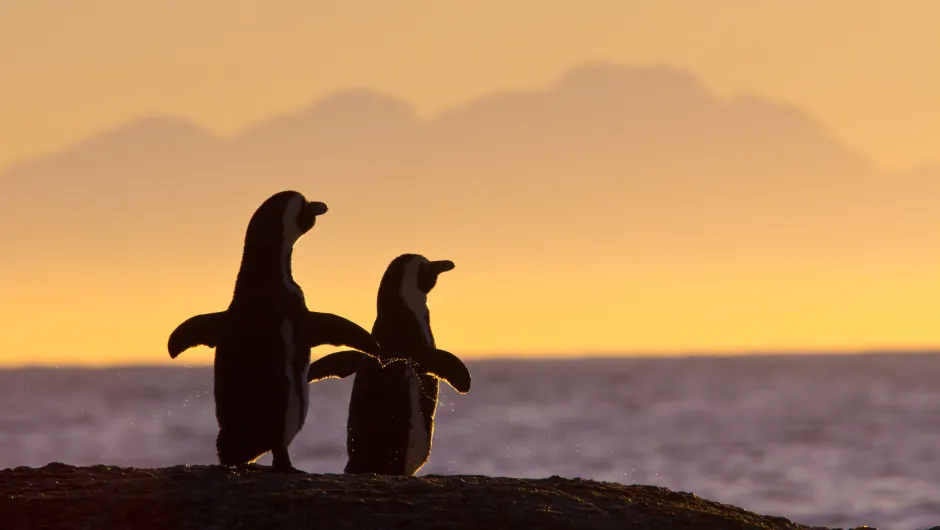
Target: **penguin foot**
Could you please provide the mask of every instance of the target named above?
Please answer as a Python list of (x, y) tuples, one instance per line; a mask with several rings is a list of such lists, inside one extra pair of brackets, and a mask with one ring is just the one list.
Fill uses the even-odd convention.
[(272, 450), (273, 461), (271, 467), (271, 471), (276, 473), (293, 474), (307, 474), (306, 472), (294, 468), (291, 462), (288, 451), (286, 447), (283, 447)]

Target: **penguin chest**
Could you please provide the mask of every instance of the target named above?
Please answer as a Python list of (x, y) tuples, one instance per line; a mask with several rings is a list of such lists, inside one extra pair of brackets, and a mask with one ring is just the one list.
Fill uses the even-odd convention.
[(289, 445), (303, 426), (309, 406), (309, 386), (306, 382), (306, 374), (309, 363), (309, 350), (298, 345), (293, 332), (293, 326), (289, 318), (285, 318), (282, 323), (281, 330), (284, 352), (284, 373), (287, 383), (284, 429), (284, 444)]
[(433, 338), (430, 328), (429, 313), (427, 305), (427, 295), (415, 289), (411, 290), (402, 291), (402, 297), (406, 306), (413, 316), (427, 344), (433, 347)]
[(406, 376), (406, 381), (408, 388), (409, 406), (410, 412), (407, 441), (405, 464), (405, 474), (413, 475), (423, 466), (429, 456), (431, 444), (431, 434), (425, 424), (422, 412), (421, 401), (423, 394), (420, 380), (414, 369), (411, 361), (407, 361)]

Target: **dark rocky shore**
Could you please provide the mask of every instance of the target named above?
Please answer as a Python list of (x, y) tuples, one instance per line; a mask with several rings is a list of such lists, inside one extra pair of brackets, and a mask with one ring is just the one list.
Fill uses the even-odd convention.
[(12, 529), (266, 529), (501, 529), (619, 529), (669, 530), (686, 529), (811, 529), (779, 517), (761, 516), (733, 506), (707, 501), (691, 494), (650, 486), (633, 486), (558, 477), (534, 480), (476, 476), (424, 476), (415, 478), (337, 475), (277, 475), (258, 465), (241, 471), (212, 466), (179, 466), (154, 470), (105, 466), (77, 467), (54, 463), (40, 468), (22, 467), (0, 471), (0, 527)]

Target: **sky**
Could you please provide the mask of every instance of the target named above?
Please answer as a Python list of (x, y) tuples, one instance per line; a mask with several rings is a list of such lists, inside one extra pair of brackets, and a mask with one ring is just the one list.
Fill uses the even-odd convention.
[(157, 113), (185, 116), (219, 134), (231, 134), (260, 119), (302, 107), (330, 92), (359, 85), (399, 96), (414, 104), (421, 115), (430, 115), (492, 91), (544, 87), (573, 66), (589, 61), (665, 64), (691, 68), (721, 95), (750, 91), (797, 105), (823, 121), (841, 141), (869, 155), (879, 166), (894, 171), (939, 162), (940, 101), (940, 43), (935, 34), (940, 4), (931, 0), (848, 0), (686, 1), (586, 0), (577, 4), (556, 0), (481, 0), (470, 2), (352, 0), (348, 1), (271, 0), (263, 5), (248, 1), (4, 0), (0, 2), (0, 63), (5, 81), (0, 87), (0, 168), (64, 147), (91, 134), (141, 116)]
[[(0, 282), (5, 302), (0, 304), (0, 364), (166, 363), (165, 340), (174, 325), (189, 316), (227, 306), (248, 215), (276, 187), (306, 187), (309, 173), (346, 175), (348, 182), (319, 182), (301, 190), (332, 209), (297, 248), (295, 272), (313, 308), (335, 311), (369, 328), (374, 317), (374, 292), (384, 267), (399, 252), (416, 251), (458, 263), (430, 296), (438, 344), (465, 356), (845, 350), (939, 346), (940, 253), (929, 242), (939, 222), (930, 205), (940, 175), (940, 42), (935, 33), (940, 3), (927, 1), (583, 1), (476, 1), (471, 3), (350, 1), (193, 1), (0, 1), (0, 173), (0, 221), (10, 227)], [(841, 204), (840, 194), (857, 181), (874, 190)], [(178, 362), (211, 362), (211, 350), (187, 352)], [(194, 182), (206, 207), (177, 191)], [(569, 134), (542, 131), (545, 119), (564, 124)], [(661, 127), (674, 153), (648, 138)], [(382, 197), (397, 197), (410, 211), (387, 209)], [(140, 206), (117, 204), (122, 195), (149, 198)], [(604, 121), (605, 108), (622, 110), (625, 121)], [(414, 197), (389, 184), (408, 180), (416, 185)], [(45, 199), (52, 212), (69, 212), (68, 222), (34, 206)], [(311, 163), (310, 137), (327, 146)]]

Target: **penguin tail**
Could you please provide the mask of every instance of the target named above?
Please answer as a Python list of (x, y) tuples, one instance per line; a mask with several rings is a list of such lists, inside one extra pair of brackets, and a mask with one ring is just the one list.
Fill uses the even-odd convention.
[(256, 436), (247, 435), (233, 431), (228, 431), (224, 429), (220, 429), (216, 442), (217, 453), (219, 464), (225, 466), (239, 466), (253, 463), (271, 449), (265, 446)]

